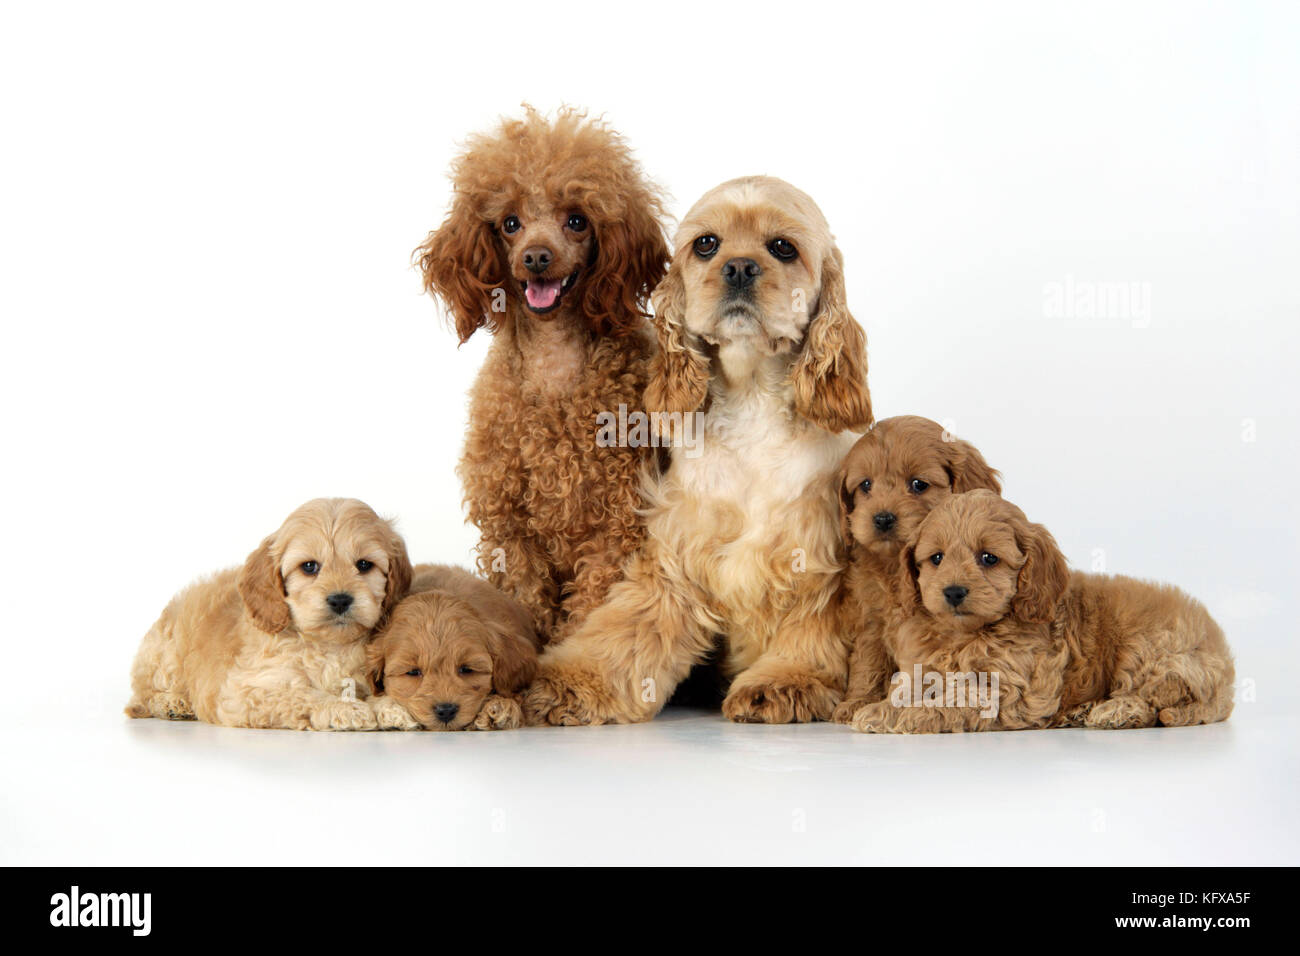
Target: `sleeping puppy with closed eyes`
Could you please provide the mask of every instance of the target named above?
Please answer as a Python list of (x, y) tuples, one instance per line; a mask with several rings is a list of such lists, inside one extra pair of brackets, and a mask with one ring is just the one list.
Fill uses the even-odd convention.
[(485, 730), (517, 728), (523, 722), (519, 696), (534, 677), (540, 644), (530, 613), (522, 604), (486, 581), (461, 568), (441, 565), (422, 565), (416, 567), (409, 596), (396, 606), (387, 625), (368, 646), (368, 672), (375, 693), (374, 706), (380, 728), (407, 730)]

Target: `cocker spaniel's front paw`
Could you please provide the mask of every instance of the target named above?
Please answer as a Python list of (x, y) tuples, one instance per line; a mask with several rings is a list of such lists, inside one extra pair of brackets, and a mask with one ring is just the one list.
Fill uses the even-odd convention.
[(859, 706), (847, 723), (855, 731), (865, 733), (891, 733), (891, 720), (895, 708), (887, 701), (879, 701)]
[(378, 728), (384, 730), (399, 730), (406, 731), (423, 729), (423, 725), (412, 716), (403, 705), (387, 695), (373, 698), (371, 702)]
[(839, 701), (839, 694), (811, 675), (792, 674), (779, 678), (753, 682), (743, 682), (743, 675), (732, 688), (722, 704), (723, 715), (732, 721), (750, 723), (776, 723), (807, 722), (830, 719)]
[(874, 701), (859, 697), (845, 700), (838, 704), (832, 712), (831, 719), (834, 723), (850, 724), (857, 712)]
[(493, 730), (514, 729), (523, 725), (523, 710), (518, 701), (510, 698), (493, 695), (486, 698), (470, 727), (476, 730)]
[(594, 680), (590, 675), (559, 668), (544, 668), (542, 672), (530, 686), (524, 696), (523, 709), (527, 724), (533, 725), (579, 726), (604, 724), (610, 719), (611, 709), (605, 695), (596, 690)]
[(368, 702), (338, 699), (329, 701), (313, 708), (309, 717), (310, 729), (321, 731), (358, 731), (375, 730), (378, 726), (374, 710)]

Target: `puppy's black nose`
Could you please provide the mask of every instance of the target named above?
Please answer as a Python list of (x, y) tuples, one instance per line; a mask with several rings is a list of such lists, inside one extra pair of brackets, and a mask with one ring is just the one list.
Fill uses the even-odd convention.
[(438, 720), (445, 724), (451, 722), (457, 715), (459, 708), (459, 704), (448, 702), (437, 704), (434, 708), (434, 713)]
[(327, 596), (326, 602), (329, 606), (336, 614), (341, 615), (347, 612), (354, 602), (354, 598), (351, 594), (344, 592), (337, 592)]
[(968, 593), (968, 588), (958, 585), (952, 585), (944, 588), (943, 593), (946, 601), (954, 608), (960, 605), (964, 600)]
[(550, 266), (554, 256), (550, 249), (540, 246), (535, 246), (525, 250), (523, 254), (523, 264), (527, 269), (536, 274), (544, 272)]
[(756, 277), (762, 273), (762, 269), (756, 261), (750, 258), (734, 258), (727, 261), (722, 268), (721, 274), (728, 285), (735, 289), (743, 289), (752, 284)]
[(879, 512), (873, 516), (873, 522), (876, 528), (881, 532), (885, 532), (891, 529), (896, 523), (896, 516), (891, 512)]

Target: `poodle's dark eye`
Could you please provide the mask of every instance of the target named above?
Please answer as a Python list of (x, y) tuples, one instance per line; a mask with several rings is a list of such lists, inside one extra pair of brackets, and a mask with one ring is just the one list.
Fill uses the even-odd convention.
[(998, 557), (989, 552), (985, 551), (979, 555), (979, 560), (982, 565), (986, 567), (991, 567), (996, 565), (999, 561)]
[(365, 559), (359, 559), (355, 565), (356, 569), (361, 573), (366, 573), (374, 567), (373, 562)]
[(929, 559), (932, 564), (937, 567), (941, 564), (943, 557), (943, 552), (935, 552)]
[(707, 234), (696, 238), (693, 244), (693, 250), (698, 257), (706, 259), (712, 256), (717, 250), (720, 244), (719, 240), (715, 235)]
[(867, 493), (871, 492), (872, 480), (868, 478), (863, 480), (858, 487), (862, 492)]
[(320, 571), (320, 566), (318, 562), (309, 560), (304, 562), (299, 566), (302, 572), (310, 576), (316, 575)]
[(518, 231), (521, 227), (521, 223), (518, 217), (511, 215), (504, 219), (502, 225), (503, 231), (508, 234), (512, 234)]
[(461, 665), (458, 669), (458, 674), (463, 675), (469, 675), (475, 673), (474, 669), (468, 665)]
[(911, 491), (918, 494), (922, 493), (930, 487), (929, 483), (919, 478), (912, 478), (909, 484)]
[(421, 669), (417, 668), (413, 668), (405, 672), (405, 676), (416, 677), (421, 677), (422, 673)]
[(769, 243), (767, 248), (772, 255), (779, 260), (784, 261), (790, 261), (796, 258), (798, 253), (796, 247), (787, 239), (778, 237), (774, 239)]
[(588, 226), (588, 221), (586, 217), (578, 213), (573, 213), (569, 215), (566, 225), (569, 229), (575, 232), (581, 232), (586, 230)]

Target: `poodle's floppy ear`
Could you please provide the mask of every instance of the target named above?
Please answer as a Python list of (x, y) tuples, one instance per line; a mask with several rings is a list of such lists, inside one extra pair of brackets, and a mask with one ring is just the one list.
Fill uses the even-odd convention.
[(655, 289), (652, 298), (655, 313), (654, 322), (659, 347), (650, 364), (650, 376), (645, 393), (646, 411), (652, 415), (657, 412), (685, 416), (698, 410), (705, 401), (710, 373), (708, 358), (691, 338), (685, 324), (687, 294), (679, 263), (674, 259), (665, 277)]
[(979, 451), (970, 443), (960, 439), (948, 438), (944, 442), (944, 447), (947, 458), (946, 470), (949, 478), (952, 493), (959, 494), (979, 489), (985, 489), (1001, 495), (999, 472), (989, 466)]
[(537, 655), (534, 645), (525, 637), (489, 623), (488, 629), (491, 636), (488, 651), (493, 660), (492, 688), (495, 693), (504, 696), (515, 696), (522, 692), (532, 681), (537, 671)]
[(378, 634), (369, 643), (366, 648), (366, 674), (371, 687), (372, 694), (381, 694), (384, 690), (383, 678), (386, 665), (386, 642), (383, 634)]
[(285, 588), (278, 561), (273, 553), (274, 535), (270, 535), (248, 557), (238, 577), (238, 589), (246, 611), (257, 627), (270, 634), (278, 634), (291, 624), (291, 613), (286, 599)]
[(847, 429), (864, 429), (872, 423), (872, 412), (867, 383), (867, 359), (865, 334), (847, 309), (842, 254), (833, 246), (823, 262), (821, 288), (817, 310), (807, 329), (802, 355), (792, 371), (796, 407), (799, 413), (825, 430), (837, 432)]
[(1016, 594), (1012, 602), (1012, 610), (1018, 619), (1029, 622), (1044, 623), (1053, 621), (1056, 607), (1067, 585), (1069, 572), (1067, 563), (1052, 535), (1041, 524), (1024, 524), (1016, 527), (1016, 536), (1019, 545), (1026, 555), (1026, 561), (1019, 571)]
[(430, 233), (426, 239), (411, 255), (420, 266), (425, 291), (435, 294), (443, 300), (454, 322), (459, 339), (462, 344), (479, 328), (486, 326), (490, 332), (497, 332), (503, 320), (508, 269), (492, 225), (476, 214), (469, 199), (458, 195), (448, 216), (439, 229)]
[(894, 577), (893, 598), (900, 609), (909, 614), (919, 609), (921, 605), (919, 589), (919, 570), (916, 564), (914, 545), (908, 545), (901, 550), (897, 570)]
[(850, 527), (850, 516), (854, 508), (854, 497), (857, 489), (847, 489), (846, 484), (848, 475), (847, 468), (842, 466), (837, 476), (840, 520), (841, 539), (847, 547), (853, 547), (854, 540)]
[(403, 538), (389, 525), (389, 539), (386, 546), (389, 559), (389, 566), (386, 578), (385, 592), (381, 607), (380, 617), (375, 626), (377, 630), (385, 625), (393, 609), (409, 592), (413, 571)]
[(654, 214), (654, 202), (648, 194), (642, 197), (630, 196), (624, 216), (619, 221), (601, 222), (596, 228), (594, 258), (589, 276), (583, 286), (582, 307), (591, 330), (597, 334), (622, 333), (636, 329), (647, 314), (646, 307), (652, 292), (664, 276), (668, 252), (661, 223)]

